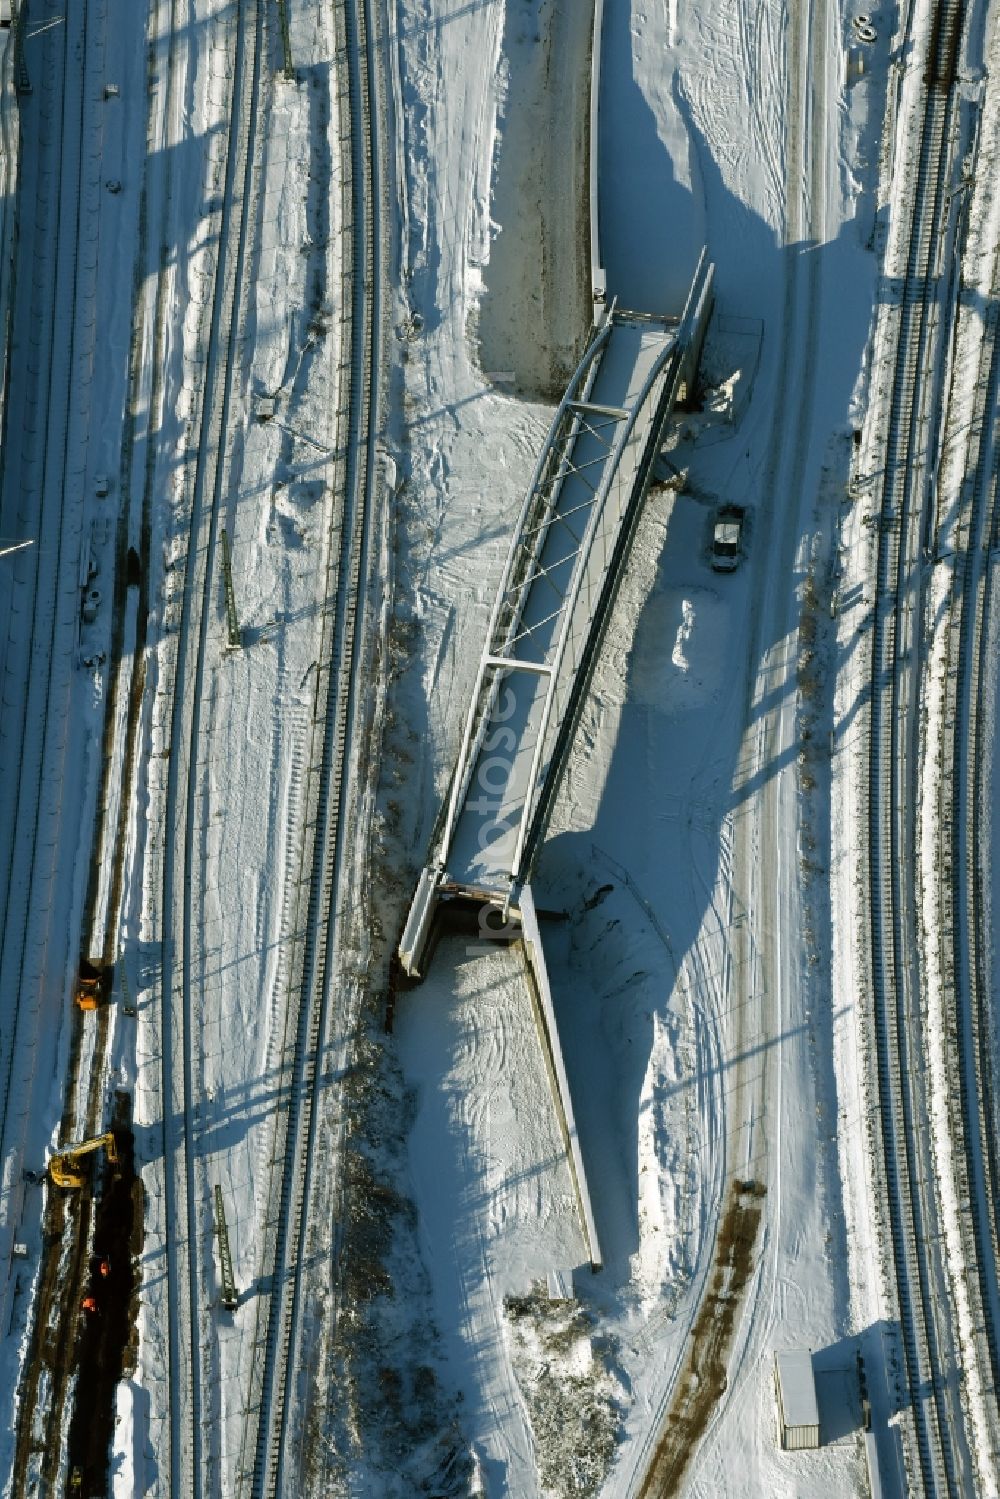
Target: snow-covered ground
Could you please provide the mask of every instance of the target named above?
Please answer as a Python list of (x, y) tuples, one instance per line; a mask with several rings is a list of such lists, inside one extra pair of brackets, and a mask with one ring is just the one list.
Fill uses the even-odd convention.
[[(707, 410), (679, 418), (668, 447), (687, 484), (650, 495), (534, 879), (552, 984), (605, 1267), (591, 1275), (519, 950), (442, 942), (424, 986), (398, 996), (394, 1036), (367, 1057), (399, 1139), (354, 1121), (372, 1174), (387, 1173), (396, 1297), (383, 1293), (363, 1379), (317, 1381), (295, 1451), (304, 1472), (365, 1388), (389, 1405), (404, 1362), (429, 1390), (425, 1426), (465, 1456), (439, 1462), (440, 1487), (491, 1496), (634, 1495), (673, 1389), (709, 1271), (720, 1206), (731, 1178), (757, 1178), (766, 1188), (757, 1258), (729, 1357), (729, 1386), (687, 1475), (690, 1494), (864, 1494), (854, 1353), (864, 1349), (888, 1484), (893, 1485), (883, 1328), (849, 963), (829, 969), (829, 892), (843, 920), (862, 834), (842, 779), (830, 802), (829, 750), (845, 754), (862, 667), (826, 624), (852, 445), (867, 400), (866, 361), (890, 168), (880, 136), (894, 81), (889, 23), (878, 18), (863, 80), (847, 84), (850, 12), (828, 0), (788, 7), (778, 0), (609, 0), (600, 135), (603, 253), (611, 295), (640, 310), (677, 311), (702, 242), (716, 265), (717, 314), (703, 357)], [(586, 143), (591, 7), (568, 0), (385, 0), (398, 237), (386, 448), (396, 487), (383, 572), (393, 589), (384, 666), (394, 675), (383, 744), (358, 746), (362, 768), (382, 770), (370, 877), (359, 858), (355, 886), (377, 901), (372, 940), (384, 965), (447, 783), (510, 530), (557, 396), (588, 331)], [(289, 0), (297, 84), (269, 77), (226, 512), (244, 651), (226, 655), (221, 601), (206, 673), (197, 790), (200, 1255), (215, 1264), (208, 1187), (223, 1184), (241, 1305), (228, 1323), (204, 1307), (206, 1492), (232, 1493), (247, 1452), (246, 1396), (260, 1352), (256, 1291), (271, 1208), (266, 1183), (302, 818), (300, 775), (308, 741), (329, 539), (337, 525), (340, 150), (334, 31), (328, 12)], [(223, 129), (232, 7), (196, 0), (168, 67), (168, 5), (107, 31), (126, 129), (109, 116), (100, 168), (122, 191), (101, 198), (96, 359), (116, 376), (98, 383), (77, 470), (124, 476), (129, 539), (138, 543), (150, 464), (153, 548), (144, 714), (118, 940), (136, 1022), (114, 1012), (110, 1077), (133, 1090), (147, 1207), (138, 1365), (120, 1392), (114, 1494), (166, 1492), (167, 1394), (164, 1188), (158, 884), (173, 640), (185, 582), (192, 454), (187, 429), (203, 373), (206, 288), (219, 212), (212, 143)], [(406, 1498), (439, 1458), (414, 1453), (413, 1419), (372, 1407), (330, 1460), (338, 1492)], [(821, 1453), (780, 1453), (775, 1440), (771, 1350), (794, 1343), (815, 1349), (825, 1446)], [(710, 519), (723, 500), (747, 507), (744, 563), (729, 577), (709, 568)], [(16, 1226), (30, 1247), (3, 1367), (17, 1367), (39, 1253), (38, 1192)], [(130, 459), (121, 461), (128, 341), (126, 285), (137, 256), (135, 431)], [(81, 762), (99, 752), (101, 664), (74, 698)], [(318, 1242), (312, 1307), (327, 1317), (334, 1234)], [(846, 529), (847, 586), (864, 591), (865, 537)], [(74, 784), (71, 831), (89, 826), (94, 770)], [(32, 1131), (38, 1143), (53, 1137), (61, 1101), (49, 1088)], [(550, 1270), (572, 1279), (576, 1309), (537, 1293)], [(83, 862), (61, 896), (63, 914), (80, 912)], [(370, 954), (357, 949), (348, 987), (364, 986)], [(149, 97), (146, 168), (132, 167)], [(276, 396), (276, 420), (255, 422), (260, 394)], [(77, 955), (64, 938), (59, 1005)], [(155, 298), (165, 265), (162, 337)], [(110, 589), (94, 638), (110, 627)]]

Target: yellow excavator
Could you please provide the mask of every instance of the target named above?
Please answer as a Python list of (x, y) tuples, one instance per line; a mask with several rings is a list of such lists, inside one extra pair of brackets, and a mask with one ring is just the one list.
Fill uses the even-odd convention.
[(118, 1156), (114, 1132), (108, 1132), (79, 1143), (53, 1155), (50, 1159), (48, 1169), (53, 1184), (59, 1187), (77, 1190), (85, 1187), (88, 1177), (82, 1159), (101, 1148), (105, 1149), (108, 1162), (117, 1166)]

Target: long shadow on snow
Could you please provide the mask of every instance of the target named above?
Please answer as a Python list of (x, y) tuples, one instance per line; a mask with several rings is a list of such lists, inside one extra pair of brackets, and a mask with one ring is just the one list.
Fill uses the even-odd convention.
[[(566, 948), (560, 955), (557, 936), (552, 974), (559, 1025), (607, 1270), (592, 1284), (599, 1299), (626, 1285), (640, 1242), (641, 1187), (640, 1132), (678, 1090), (709, 1097), (713, 1079), (741, 1060), (724, 1042), (721, 1057), (704, 1044), (685, 1048), (681, 1016), (687, 993), (724, 1023), (755, 979), (732, 972), (707, 973), (703, 927), (716, 929), (710, 952), (728, 954), (730, 926), (745, 917), (733, 892), (728, 911), (712, 908), (728, 882), (721, 851), (730, 849), (749, 798), (799, 758), (798, 732), (749, 777), (742, 768), (763, 716), (797, 695), (797, 661), (790, 660), (758, 701), (751, 699), (758, 672), (779, 640), (766, 638), (758, 608), (768, 559), (784, 529), (797, 524), (802, 496), (767, 489), (765, 479), (773, 406), (783, 360), (800, 360), (822, 332), (807, 325), (786, 349), (768, 331), (753, 398), (739, 431), (712, 448), (685, 443), (671, 456), (690, 471), (690, 491), (674, 500), (653, 584), (635, 629), (621, 718), (602, 793), (590, 826), (553, 835), (538, 859), (536, 899), (553, 908), (567, 905), (566, 890), (575, 892)], [(708, 244), (734, 235), (741, 254), (717, 278), (718, 308), (756, 314), (811, 256), (828, 295), (819, 303), (821, 319), (831, 317), (829, 286), (837, 285), (849, 338), (826, 339), (802, 438), (817, 455), (804, 471), (819, 506), (828, 492), (846, 494), (849, 404), (863, 360), (871, 312), (871, 283), (858, 275), (857, 225), (849, 221), (831, 243), (779, 246), (769, 226), (726, 190), (717, 166), (701, 141), (701, 167), (708, 191)], [(835, 1097), (832, 1069), (833, 1011), (829, 974), (808, 978), (804, 950), (797, 955), (791, 1021), (758, 1037), (743, 1055), (798, 1049), (800, 1075), (818, 1077), (818, 1097)], [(748, 507), (750, 543), (739, 574), (719, 577), (708, 566), (707, 547), (714, 504), (694, 494), (734, 501)], [(834, 1243), (845, 1244), (835, 1146), (817, 1131), (816, 1147)], [(645, 915), (626, 915), (623, 886), (594, 855), (595, 844), (626, 872), (669, 938), (668, 954)], [(685, 604), (709, 620), (708, 653), (698, 658), (696, 636), (686, 673), (673, 663), (685, 647)], [(825, 692), (811, 706), (813, 744), (835, 743), (840, 732)], [(657, 1076), (656, 1049), (666, 1025), (684, 1071), (672, 1083)], [(788, 576), (767, 580), (799, 598), (807, 570), (796, 559)], [(614, 888), (615, 911), (583, 910), (603, 884)], [(784, 543), (792, 560), (809, 551), (802, 543), (818, 529), (805, 510), (807, 531)], [(559, 801), (573, 805), (574, 756), (571, 752)], [(684, 1162), (675, 1183), (681, 1217), (687, 1205)], [(688, 675), (702, 673), (708, 692), (691, 695)], [(754, 1162), (725, 1162), (727, 1175), (752, 1170)], [(802, 277), (796, 304), (799, 319), (809, 308)], [(712, 1152), (722, 1147), (725, 1126), (715, 1121)], [(765, 1000), (766, 1029), (778, 1000)], [(828, 1003), (811, 1001), (818, 982)], [(870, 695), (864, 685), (851, 716)], [(824, 597), (827, 577), (816, 580)]]

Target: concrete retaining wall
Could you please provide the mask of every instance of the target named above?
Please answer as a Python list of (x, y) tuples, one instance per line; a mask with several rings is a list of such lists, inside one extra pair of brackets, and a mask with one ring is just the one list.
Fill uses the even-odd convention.
[(16, 241), (16, 212), (20, 142), (20, 125), (15, 78), (16, 27), (0, 30), (0, 372), (0, 431), (3, 431), (2, 410), (6, 395), (6, 371), (13, 300), (14, 260)]
[(602, 1259), (559, 1037), (536, 913), (530, 888), (526, 885), (521, 892), (521, 915), (524, 947), (536, 1017), (557, 1115), (564, 1142), (591, 1264), (595, 1271), (601, 1268)]
[(601, 258), (599, 214), (599, 147), (600, 143), (599, 110), (601, 62), (604, 9), (604, 0), (594, 0), (594, 16), (591, 69), (589, 172), (590, 247), (592, 291), (594, 303), (594, 324), (598, 327), (604, 315), (607, 295), (606, 278)]

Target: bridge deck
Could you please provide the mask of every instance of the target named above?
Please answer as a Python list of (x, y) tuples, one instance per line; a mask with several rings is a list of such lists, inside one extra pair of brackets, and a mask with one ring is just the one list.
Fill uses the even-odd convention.
[(486, 730), (469, 762), (468, 786), (455, 811), (445, 856), (448, 880), (467, 890), (504, 901), (520, 869), (532, 810), (532, 792), (544, 782), (571, 681), (587, 650), (591, 626), (626, 509), (649, 438), (649, 422), (676, 364), (677, 329), (661, 323), (615, 319), (584, 400), (569, 401), (554, 433), (553, 449), (562, 477), (528, 518), (518, 542), (539, 545), (527, 578), (518, 579), (516, 565), (508, 593), (520, 593), (519, 606), (486, 657), (480, 684), (493, 687)]

